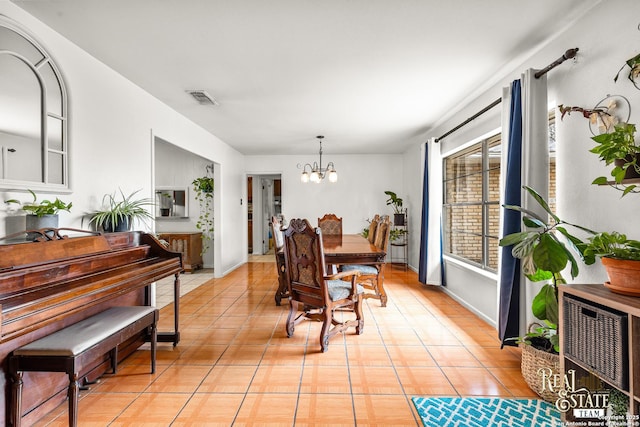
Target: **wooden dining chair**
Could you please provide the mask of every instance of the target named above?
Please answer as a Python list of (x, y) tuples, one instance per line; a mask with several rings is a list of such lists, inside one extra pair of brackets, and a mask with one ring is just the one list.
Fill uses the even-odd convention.
[[(388, 299), (384, 286), (384, 274), (385, 262), (373, 265), (345, 264), (341, 266), (341, 272), (360, 271), (359, 283), (367, 290), (374, 292), (364, 292), (363, 299), (372, 298), (379, 299), (382, 307), (386, 307)], [(377, 225), (375, 235), (374, 244), (377, 248), (383, 250), (386, 254), (388, 245), (391, 226), (388, 216)]]
[(367, 237), (370, 243), (373, 244), (375, 243), (376, 232), (378, 224), (380, 221), (380, 217), (377, 213), (370, 223), (369, 229)]
[[(319, 320), (323, 322), (319, 340), (322, 353), (327, 351), (330, 338), (354, 326), (357, 335), (363, 334), (364, 322), (361, 303), (364, 289), (356, 282), (360, 272), (355, 271), (326, 275), (322, 236), (320, 230), (312, 227), (306, 219), (292, 219), (284, 232), (285, 269), (288, 283), (290, 308), (286, 324), (287, 337), (292, 337), (296, 325), (305, 320)], [(335, 310), (343, 308), (349, 309), (340, 313), (340, 321), (334, 315)], [(349, 318), (355, 314), (355, 319)]]
[(337, 217), (335, 214), (325, 214), (322, 218), (318, 218), (318, 226), (322, 231), (323, 235), (337, 235), (342, 236), (342, 218)]
[(276, 216), (272, 216), (270, 223), (271, 230), (275, 245), (274, 251), (278, 276), (278, 281), (279, 285), (275, 295), (275, 301), (277, 306), (280, 306), (282, 299), (288, 298), (288, 289), (285, 270), (284, 249), (284, 239), (281, 220)]

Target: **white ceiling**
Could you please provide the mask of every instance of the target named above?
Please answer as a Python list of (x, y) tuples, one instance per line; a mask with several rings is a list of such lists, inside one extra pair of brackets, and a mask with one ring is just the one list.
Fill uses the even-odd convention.
[[(401, 153), (411, 144), (425, 141), (425, 132), (454, 111), (460, 103), (497, 81), (504, 69), (528, 56), (600, 0), (200, 0), (12, 0), (12, 1), (145, 90), (245, 154), (297, 154), (318, 152), (316, 135), (325, 135), (323, 146), (325, 153)], [(221, 104), (217, 106), (201, 106), (185, 91), (189, 89), (204, 89)]]

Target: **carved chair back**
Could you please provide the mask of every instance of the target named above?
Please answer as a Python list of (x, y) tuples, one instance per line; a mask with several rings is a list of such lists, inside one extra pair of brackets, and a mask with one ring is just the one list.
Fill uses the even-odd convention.
[(329, 299), (328, 293), (324, 278), (325, 272), (325, 264), (321, 233), (316, 229), (305, 219), (292, 219), (284, 233), (285, 263), (287, 267), (287, 277), (289, 285), (291, 300), (318, 307), (324, 307)]
[(367, 237), (370, 243), (375, 244), (376, 232), (378, 225), (380, 221), (380, 215), (376, 214), (370, 224), (369, 228), (368, 237)]
[(390, 222), (387, 216), (387, 220), (383, 221), (377, 225), (376, 236), (374, 241), (374, 245), (379, 249), (381, 249), (386, 252), (389, 239), (391, 226)]
[(325, 214), (322, 218), (318, 218), (318, 226), (322, 231), (322, 235), (335, 235), (342, 236), (342, 218), (337, 217), (335, 214)]

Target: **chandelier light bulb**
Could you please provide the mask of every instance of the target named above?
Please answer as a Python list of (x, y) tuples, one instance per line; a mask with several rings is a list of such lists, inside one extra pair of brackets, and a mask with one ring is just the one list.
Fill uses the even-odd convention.
[(319, 162), (313, 162), (313, 166), (309, 163), (303, 164), (298, 164), (298, 168), (303, 170), (301, 177), (301, 182), (304, 183), (310, 182), (319, 183), (326, 177), (328, 177), (331, 183), (337, 182), (338, 176), (333, 162), (329, 162), (326, 167), (322, 167), (322, 139), (325, 137), (320, 135), (316, 137), (319, 142)]

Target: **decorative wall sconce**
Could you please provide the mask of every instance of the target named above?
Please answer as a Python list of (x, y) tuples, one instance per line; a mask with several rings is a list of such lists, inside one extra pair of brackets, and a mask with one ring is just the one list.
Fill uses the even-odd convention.
[(330, 182), (336, 182), (338, 178), (333, 162), (329, 162), (325, 168), (322, 167), (322, 139), (325, 137), (321, 135), (316, 137), (318, 140), (320, 145), (319, 152), (319, 162), (313, 162), (313, 165), (307, 163), (303, 165), (299, 164), (296, 166), (303, 169), (301, 176), (301, 181), (304, 183), (310, 182), (320, 183), (327, 176)]

